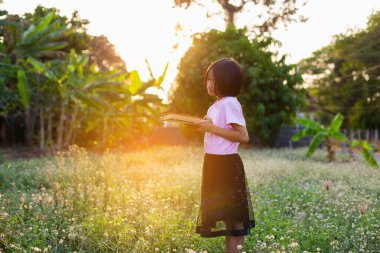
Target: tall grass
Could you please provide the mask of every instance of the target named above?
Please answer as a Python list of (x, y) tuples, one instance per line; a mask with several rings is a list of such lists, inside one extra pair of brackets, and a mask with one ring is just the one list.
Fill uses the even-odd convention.
[[(201, 173), (203, 150), (197, 147), (156, 147), (138, 152), (119, 153), (109, 152), (102, 155), (91, 154), (73, 145), (67, 152), (59, 153), (54, 158), (48, 159), (21, 161), (0, 161), (0, 248), (6, 252), (202, 252), (224, 252), (224, 237), (202, 238), (194, 232), (200, 199)], [(257, 225), (247, 237), (243, 252), (380, 252), (380, 173), (361, 161), (326, 163), (323, 152), (317, 152), (313, 158), (304, 159), (305, 149), (285, 150), (241, 150), (240, 154), (243, 160), (249, 184)]]

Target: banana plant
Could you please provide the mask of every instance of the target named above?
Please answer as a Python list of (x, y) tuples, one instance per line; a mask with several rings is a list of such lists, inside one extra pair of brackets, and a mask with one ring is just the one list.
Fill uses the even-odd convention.
[(72, 31), (66, 27), (68, 26), (63, 25), (57, 20), (55, 18), (55, 13), (51, 12), (44, 17), (36, 24), (31, 24), (26, 30), (21, 32), (21, 36), (17, 38), (14, 38), (14, 52), (11, 53), (15, 54), (18, 58), (24, 58), (28, 56), (40, 57), (47, 56), (62, 54), (59, 50), (64, 48), (68, 45), (67, 41), (63, 40), (65, 34), (66, 36)]
[(75, 128), (78, 123), (78, 116), (81, 110), (88, 110), (88, 108), (93, 108), (96, 110), (101, 110), (104, 108), (110, 108), (111, 106), (97, 91), (103, 88), (108, 89), (108, 94), (113, 93), (114, 96), (118, 95), (112, 91), (112, 86), (120, 86), (124, 83), (121, 80), (122, 73), (113, 73), (107, 75), (103, 73), (99, 74), (84, 73), (88, 62), (88, 57), (84, 55), (77, 55), (72, 49), (69, 57), (66, 61), (61, 60), (53, 62), (42, 62), (32, 57), (28, 57), (27, 61), (31, 65), (31, 70), (49, 80), (54, 89), (50, 95), (55, 97), (55, 107), (53, 100), (48, 103), (50, 113), (53, 113), (52, 106), (56, 108), (56, 112), (58, 120), (56, 128), (56, 132), (55, 149), (59, 149), (70, 144), (73, 138)]
[(0, 12), (0, 24), (3, 25), (0, 36), (4, 39), (5, 43), (0, 43), (0, 91), (8, 89), (18, 92), (12, 95), (18, 99), (18, 107), (23, 108), (24, 118), (26, 119), (27, 131), (26, 135), (28, 144), (32, 144), (32, 139), (38, 135), (41, 149), (45, 147), (46, 143), (55, 150), (70, 144), (80, 135), (82, 139), (88, 139), (89, 135), (94, 136), (94, 142), (100, 139), (101, 145), (108, 145), (122, 138), (128, 138), (140, 130), (145, 129), (159, 118), (159, 110), (162, 105), (161, 100), (157, 95), (148, 92), (153, 88), (160, 90), (168, 66), (158, 79), (152, 78), (144, 83), (136, 70), (126, 74), (116, 70), (112, 71), (97, 71), (94, 66), (89, 67), (87, 56), (61, 51), (67, 44), (65, 36), (71, 32), (65, 25), (57, 21), (53, 12), (46, 15), (33, 24), (23, 23), (9, 16), (1, 20), (6, 13)]
[(326, 127), (316, 122), (309, 119), (301, 118), (296, 118), (295, 122), (306, 127), (294, 135), (291, 139), (293, 141), (297, 141), (304, 137), (309, 136), (313, 136), (308, 148), (306, 155), (307, 157), (311, 156), (320, 145), (324, 143), (327, 153), (327, 158), (329, 162), (335, 161), (335, 149), (333, 145), (333, 140), (346, 141), (347, 137), (339, 131), (340, 128), (343, 122), (343, 117), (339, 112), (333, 119), (329, 126)]
[(126, 141), (130, 141), (137, 136), (142, 137), (150, 128), (154, 124), (159, 120), (160, 112), (163, 106), (162, 101), (157, 94), (151, 94), (146, 91), (149, 89), (156, 89), (155, 93), (162, 88), (161, 85), (164, 79), (168, 66), (167, 64), (162, 74), (156, 80), (152, 74), (149, 80), (145, 82), (141, 80), (138, 71), (134, 70), (129, 73), (124, 81), (123, 85), (114, 87), (114, 91), (117, 91), (118, 96), (116, 97), (108, 92), (110, 90), (98, 89), (97, 93), (105, 97), (111, 106), (99, 108), (93, 111), (93, 114), (98, 115), (91, 120), (87, 120), (88, 124), (85, 132), (96, 131), (102, 129), (101, 139), (100, 142), (102, 147), (111, 146), (121, 140)]
[[(320, 145), (324, 142), (326, 148), (328, 161), (330, 162), (335, 160), (335, 150), (333, 144), (333, 140), (337, 140), (343, 142), (348, 142), (348, 138), (343, 134), (339, 130), (343, 122), (343, 116), (339, 113), (335, 115), (328, 128), (318, 123), (309, 119), (301, 118), (296, 118), (295, 122), (306, 127), (294, 135), (291, 139), (293, 141), (297, 141), (304, 137), (309, 136), (313, 136), (306, 154), (307, 157), (311, 156)], [(357, 146), (361, 147), (363, 157), (368, 164), (374, 167), (378, 167), (378, 164), (375, 158), (371, 155), (370, 151), (372, 151), (373, 147), (365, 141), (361, 141), (353, 140), (349, 146), (350, 148), (350, 155), (353, 159), (354, 157), (352, 150)]]
[(377, 161), (372, 155), (370, 152), (374, 150), (374, 147), (364, 140), (359, 141), (355, 139), (351, 142), (350, 149), (350, 154), (351, 158), (355, 159), (353, 152), (353, 150), (354, 148), (359, 146), (361, 149), (361, 153), (367, 163), (371, 166), (378, 169), (379, 165)]
[[(38, 81), (33, 82), (29, 75), (26, 64), (27, 57), (33, 57), (37, 58), (49, 55), (62, 55), (61, 49), (65, 48), (69, 44), (65, 40), (64, 35), (70, 34), (70, 30), (66, 26), (58, 22), (54, 12), (50, 12), (38, 22), (35, 24), (25, 24), (21, 22), (13, 20), (12, 16), (0, 19), (0, 24), (2, 28), (1, 32), (4, 40), (0, 49), (0, 73), (4, 78), (2, 82), (11, 89), (18, 91), (19, 103), (20, 107), (24, 108), (24, 115), (26, 126), (26, 138), (27, 144), (31, 144), (34, 133), (34, 126), (40, 112), (31, 108), (31, 104), (37, 104), (40, 102), (34, 100), (35, 98), (40, 99), (39, 96), (41, 93)], [(8, 13), (4, 11), (0, 11), (0, 16), (4, 16)]]
[[(159, 90), (164, 79), (168, 66), (167, 64), (163, 73), (157, 79), (153, 78), (146, 82), (142, 81), (137, 71), (133, 70), (130, 74), (115, 71), (107, 72), (100, 72), (93, 68), (89, 70), (85, 68), (87, 64), (87, 57), (71, 51), (68, 61), (42, 62), (30, 56), (27, 60), (32, 71), (50, 81), (56, 88), (56, 92), (52, 92), (49, 97), (57, 96), (55, 108), (59, 108), (57, 112), (58, 117), (55, 145), (56, 149), (66, 146), (72, 142), (76, 126), (80, 125), (85, 130), (82, 135), (93, 133), (98, 138), (94, 140), (101, 147), (111, 146), (121, 139), (127, 139), (148, 130), (150, 126), (159, 119), (161, 105), (161, 99), (155, 94), (151, 94), (146, 91), (152, 88)], [(48, 106), (54, 105), (54, 101), (48, 101)]]

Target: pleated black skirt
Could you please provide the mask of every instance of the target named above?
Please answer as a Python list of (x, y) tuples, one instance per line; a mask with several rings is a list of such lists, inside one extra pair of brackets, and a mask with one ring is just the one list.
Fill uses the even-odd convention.
[(201, 188), (201, 202), (197, 219), (196, 233), (200, 234), (203, 237), (232, 236), (245, 236), (250, 234), (250, 230), (255, 227), (254, 214), (249, 191), (242, 160), (238, 154), (220, 155), (215, 155), (206, 153), (204, 157)]

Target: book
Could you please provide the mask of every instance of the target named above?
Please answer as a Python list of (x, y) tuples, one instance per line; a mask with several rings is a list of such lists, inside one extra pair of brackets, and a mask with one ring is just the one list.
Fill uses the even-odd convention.
[(190, 124), (204, 120), (203, 118), (196, 116), (182, 114), (174, 113), (167, 113), (161, 116), (161, 120), (166, 121), (175, 121), (177, 122)]

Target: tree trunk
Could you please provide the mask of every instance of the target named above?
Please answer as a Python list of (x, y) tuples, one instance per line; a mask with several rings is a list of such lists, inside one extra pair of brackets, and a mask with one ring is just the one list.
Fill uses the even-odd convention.
[(57, 129), (57, 136), (56, 147), (58, 150), (61, 149), (62, 145), (63, 137), (63, 133), (64, 129), (63, 129), (65, 117), (65, 101), (63, 100), (61, 100), (60, 107), (60, 114), (59, 123)]
[(48, 130), (47, 137), (47, 144), (52, 155), (53, 154), (54, 154), (56, 150), (56, 148), (53, 136), (54, 131), (53, 128), (54, 127), (53, 124), (54, 113), (51, 106), (49, 106), (47, 110), (48, 110), (48, 121), (47, 132)]
[(103, 126), (102, 141), (102, 147), (104, 148), (106, 147), (107, 131), (108, 131), (107, 128), (107, 118), (106, 116), (103, 120)]
[[(33, 136), (35, 136), (35, 126), (38, 118), (39, 112), (38, 108), (35, 108), (35, 110), (31, 110), (30, 121), (30, 126), (31, 130), (30, 128), (31, 134), (31, 144), (33, 144)], [(38, 134), (36, 130), (36, 132), (36, 137)]]
[(25, 117), (26, 133), (26, 142), (28, 146), (30, 146), (32, 141), (32, 134), (31, 129), (32, 131), (31, 126), (30, 107), (26, 108), (25, 109)]
[(233, 25), (235, 25), (234, 21), (235, 15), (235, 13), (241, 12), (243, 8), (246, 3), (246, 1), (241, 0), (240, 4), (237, 6), (230, 3), (230, 0), (217, 0), (221, 7), (223, 8), (225, 16), (226, 26)]
[(354, 151), (352, 147), (350, 142), (347, 142), (348, 152), (350, 156), (350, 157), (352, 160), (356, 160), (354, 153)]
[(235, 12), (231, 11), (229, 11), (225, 10), (225, 14), (226, 16), (225, 20), (226, 24), (226, 27), (230, 25), (234, 25), (234, 20)]
[(62, 142), (62, 147), (66, 147), (66, 141), (68, 137), (69, 130), (68, 129), (70, 128), (71, 118), (70, 116), (71, 112), (69, 110), (69, 105), (67, 108), (67, 113), (66, 111), (67, 116), (65, 116), (65, 120), (63, 124)]
[(8, 144), (8, 139), (6, 133), (6, 127), (5, 120), (2, 119), (4, 118), (0, 116), (0, 145), (4, 145)]
[(332, 145), (333, 145), (330, 139), (328, 138), (324, 139), (326, 140), (326, 147), (327, 151), (328, 161), (331, 162), (335, 161), (335, 153), (334, 149)]
[(45, 136), (44, 119), (43, 110), (43, 106), (40, 106), (40, 116), (39, 114), (40, 120), (40, 138), (39, 142), (40, 150), (44, 150), (45, 148)]
[(48, 115), (48, 130), (47, 128), (48, 132), (47, 141), (48, 145), (52, 145), (53, 144), (52, 141), (52, 115), (53, 117), (52, 113), (51, 108), (49, 105), (47, 109)]
[(76, 124), (76, 119), (78, 111), (78, 106), (75, 106), (74, 108), (74, 112), (69, 122), (67, 134), (65, 140), (64, 146), (67, 146), (71, 144), (72, 143), (73, 131), (74, 128)]

